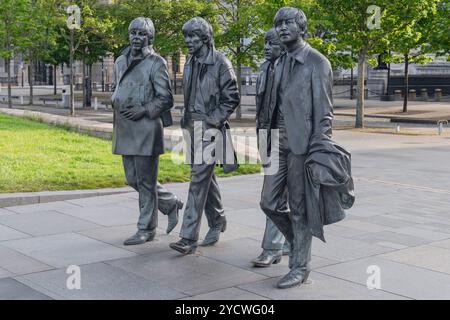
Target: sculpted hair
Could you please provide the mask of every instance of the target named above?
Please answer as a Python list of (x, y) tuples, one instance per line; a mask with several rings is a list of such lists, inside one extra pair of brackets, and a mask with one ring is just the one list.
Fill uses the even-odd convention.
[(294, 18), (295, 22), (296, 22), (300, 29), (302, 29), (304, 33), (303, 33), (302, 37), (305, 38), (307, 33), (307, 19), (305, 13), (301, 10), (296, 8), (290, 7), (282, 7), (276, 14), (274, 20), (274, 27), (276, 26), (279, 21)]
[(281, 45), (281, 42), (275, 29), (276, 28), (271, 28), (265, 33), (264, 38), (265, 41), (269, 40), (274, 43), (277, 44)]
[(200, 17), (194, 17), (185, 23), (182, 28), (182, 32), (184, 36), (185, 36), (190, 33), (194, 33), (195, 34), (204, 40), (208, 46), (212, 46), (214, 44), (213, 37), (213, 33), (212, 26), (204, 19)]
[(142, 29), (146, 30), (149, 40), (149, 42), (154, 39), (155, 33), (155, 28), (153, 23), (151, 19), (143, 17), (138, 17), (131, 22), (128, 29), (129, 33), (132, 29)]

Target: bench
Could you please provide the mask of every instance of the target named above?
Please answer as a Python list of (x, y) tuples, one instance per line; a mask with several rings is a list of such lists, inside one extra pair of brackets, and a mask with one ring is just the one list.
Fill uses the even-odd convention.
[[(7, 95), (5, 96), (1, 96), (3, 102), (7, 101), (8, 100), (8, 96)], [(16, 96), (12, 95), (11, 98), (12, 99), (20, 99), (20, 96)]]
[(62, 103), (62, 99), (53, 97), (42, 97), (38, 99), (41, 101), (43, 101), (44, 105), (45, 105), (47, 101), (51, 101), (55, 102), (55, 100), (58, 105), (61, 101)]

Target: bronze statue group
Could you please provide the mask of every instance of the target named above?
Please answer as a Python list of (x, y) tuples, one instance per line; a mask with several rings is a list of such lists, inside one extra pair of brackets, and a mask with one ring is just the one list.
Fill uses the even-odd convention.
[[(251, 262), (256, 267), (268, 267), (281, 261), (283, 255), (289, 255), (290, 272), (277, 283), (278, 288), (287, 288), (302, 284), (307, 280), (310, 272), (311, 244), (313, 235), (324, 241), (323, 226), (344, 219), (344, 210), (353, 206), (354, 198), (350, 154), (331, 139), (333, 114), (332, 97), (332, 70), (329, 61), (306, 42), (307, 20), (302, 10), (285, 6), (279, 10), (274, 19), (274, 27), (265, 34), (264, 56), (266, 60), (261, 66), (256, 88), (256, 126), (260, 145), (264, 145), (264, 155), (277, 162), (277, 171), (264, 174), (260, 206), (267, 219), (261, 254)], [(170, 244), (170, 248), (184, 254), (194, 253), (198, 246), (210, 246), (218, 242), (221, 233), (226, 231), (227, 223), (218, 183), (214, 171), (216, 164), (221, 163), (226, 173), (239, 168), (229, 136), (229, 118), (241, 101), (233, 65), (226, 57), (215, 49), (212, 26), (202, 18), (196, 16), (185, 23), (182, 30), (189, 55), (183, 73), (184, 104), (181, 124), (190, 153), (191, 179), (180, 232), (180, 240)], [(137, 233), (125, 241), (124, 245), (138, 245), (154, 239), (158, 220), (158, 210), (168, 216), (167, 234), (178, 224), (178, 214), (185, 204), (157, 182), (159, 155), (164, 153), (164, 127), (172, 125), (170, 110), (173, 106), (173, 99), (166, 61), (155, 53), (152, 46), (155, 34), (153, 22), (147, 18), (140, 17), (132, 21), (129, 27), (129, 46), (115, 62), (112, 100), (114, 109), (113, 153), (122, 156), (127, 183), (139, 193), (139, 214)], [(202, 242), (198, 244), (200, 227), (203, 211), (207, 218), (209, 230)], [(213, 148), (213, 158), (194, 161), (194, 154), (202, 154)], [(206, 134), (212, 130), (220, 133), (216, 135)]]

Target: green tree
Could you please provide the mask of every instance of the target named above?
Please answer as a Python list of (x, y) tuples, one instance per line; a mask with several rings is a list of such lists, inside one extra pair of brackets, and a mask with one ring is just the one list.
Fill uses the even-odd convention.
[(404, 91), (403, 112), (407, 112), (408, 97), (409, 89), (409, 65), (412, 63), (418, 63), (422, 64), (433, 60), (426, 53), (428, 39), (425, 37), (427, 28), (430, 28), (436, 13), (436, 6), (439, 0), (416, 0), (413, 4), (408, 1), (405, 1), (401, 19), (399, 19), (399, 28), (389, 35), (389, 48), (394, 51), (394, 54), (388, 55), (385, 60), (389, 62), (404, 62)]
[[(364, 88), (365, 68), (370, 54), (382, 51), (381, 49), (386, 43), (384, 41), (387, 33), (391, 28), (391, 17), (387, 15), (388, 1), (352, 0), (318, 0), (321, 10), (330, 22), (337, 42), (344, 46), (350, 47), (357, 53), (358, 59), (358, 71), (356, 120), (355, 127), (360, 128), (364, 127)], [(381, 27), (368, 25), (369, 14), (367, 13), (368, 7), (375, 3), (381, 8), (380, 17), (382, 23)]]
[(14, 57), (15, 53), (20, 52), (21, 48), (26, 47), (30, 42), (24, 30), (29, 15), (30, 1), (28, 0), (2, 0), (0, 3), (0, 57), (6, 61), (8, 84), (8, 104), (9, 108), (12, 108), (11, 80), (11, 71), (10, 60)]
[(29, 104), (32, 105), (34, 101), (34, 95), (33, 91), (34, 85), (34, 63), (39, 60), (45, 62), (49, 61), (50, 57), (51, 48), (56, 45), (57, 34), (54, 26), (56, 21), (55, 19), (57, 3), (57, 0), (31, 0), (27, 9), (28, 15), (26, 22), (25, 21), (23, 31), (26, 36), (27, 40), (21, 48), (25, 59), (29, 65), (29, 81), (30, 95)]
[(450, 29), (450, 0), (438, 0), (436, 7), (436, 12), (429, 21), (426, 26), (426, 28), (422, 28), (423, 38), (427, 39), (427, 43), (423, 45), (425, 51), (434, 53), (438, 56), (447, 56), (447, 60), (450, 61), (450, 43), (449, 39)]

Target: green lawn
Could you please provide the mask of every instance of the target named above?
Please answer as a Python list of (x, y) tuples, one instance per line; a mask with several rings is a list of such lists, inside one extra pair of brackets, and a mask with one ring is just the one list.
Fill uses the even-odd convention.
[[(120, 156), (111, 154), (111, 141), (101, 139), (44, 124), (39, 122), (0, 114), (0, 192), (25, 192), (55, 190), (91, 189), (113, 187), (121, 187), (126, 185)], [(184, 164), (176, 164), (171, 161), (171, 154), (164, 154), (160, 160), (159, 181), (163, 183), (168, 182), (182, 182), (189, 181), (189, 166)], [(240, 169), (231, 175), (255, 173), (260, 171), (260, 165), (242, 165)], [(219, 176), (225, 176), (219, 168), (216, 171)]]

